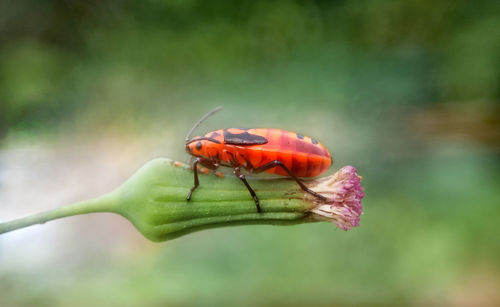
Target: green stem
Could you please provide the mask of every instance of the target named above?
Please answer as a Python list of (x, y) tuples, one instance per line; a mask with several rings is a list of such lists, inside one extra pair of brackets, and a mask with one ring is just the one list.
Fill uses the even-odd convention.
[(0, 234), (6, 233), (15, 230), (38, 224), (43, 224), (47, 222), (65, 217), (83, 214), (102, 212), (116, 212), (112, 198), (108, 194), (100, 197), (86, 201), (79, 202), (74, 204), (31, 215), (6, 222), (0, 223)]

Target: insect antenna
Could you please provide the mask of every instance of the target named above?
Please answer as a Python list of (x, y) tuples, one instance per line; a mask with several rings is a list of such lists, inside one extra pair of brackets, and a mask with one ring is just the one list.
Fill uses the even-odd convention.
[(224, 106), (219, 106), (217, 107), (206, 114), (192, 127), (186, 136), (185, 140), (186, 144), (187, 144), (190, 139), (191, 136), (195, 129), (204, 121), (209, 117), (211, 116), (222, 109), (223, 107)]

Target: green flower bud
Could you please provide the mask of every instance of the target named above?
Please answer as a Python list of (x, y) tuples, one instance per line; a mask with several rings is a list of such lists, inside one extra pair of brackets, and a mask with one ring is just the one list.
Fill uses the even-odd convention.
[[(250, 183), (260, 199), (262, 212), (258, 213), (253, 199), (244, 185), (236, 177), (221, 178), (212, 174), (199, 174), (200, 186), (194, 193), (190, 202), (186, 201), (186, 197), (193, 184), (193, 174), (189, 167), (165, 158), (158, 158), (147, 163), (128, 180), (114, 191), (102, 197), (0, 224), (0, 234), (16, 229), (68, 216), (97, 212), (113, 212), (121, 215), (130, 221), (147, 239), (157, 242), (172, 239), (191, 232), (209, 228), (232, 225), (259, 224), (287, 225), (328, 219), (339, 225), (338, 221), (342, 220), (335, 214), (343, 210), (330, 210), (329, 214), (323, 214), (325, 206), (336, 206), (339, 202), (339, 194), (334, 191), (329, 191), (323, 180), (318, 181), (320, 194), (326, 191), (325, 197), (335, 194), (335, 200), (320, 203), (299, 188), (296, 182), (287, 178), (268, 180), (251, 180)], [(307, 181), (308, 186), (314, 190), (315, 180)], [(337, 188), (338, 184), (333, 182), (331, 186)], [(353, 194), (347, 193), (351, 199)], [(321, 212), (320, 216), (313, 212)], [(353, 175), (350, 179), (359, 177)], [(353, 185), (360, 189), (362, 188), (358, 185)]]

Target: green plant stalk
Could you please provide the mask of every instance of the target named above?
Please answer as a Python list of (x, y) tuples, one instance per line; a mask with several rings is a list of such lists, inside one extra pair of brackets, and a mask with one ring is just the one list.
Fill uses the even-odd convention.
[(0, 234), (38, 224), (43, 224), (49, 221), (70, 216), (99, 212), (114, 212), (112, 207), (113, 203), (106, 199), (106, 195), (97, 198), (54, 209), (36, 214), (6, 222), (0, 224)]
[(127, 219), (149, 240), (158, 242), (174, 238), (195, 231), (216, 227), (234, 225), (259, 224), (287, 225), (313, 221), (309, 216), (308, 210), (315, 205), (298, 187), (296, 183), (289, 179), (251, 180), (251, 184), (261, 201), (262, 213), (257, 213), (255, 204), (248, 191), (241, 181), (232, 176), (221, 178), (214, 175), (199, 175), (200, 185), (194, 193), (191, 202), (186, 201), (187, 194), (193, 183), (193, 172), (186, 166), (179, 166), (170, 159), (159, 158), (148, 162), (123, 184), (111, 193), (94, 199), (7, 222), (0, 223), (0, 234), (32, 225), (70, 216), (98, 212), (110, 212), (122, 215)]

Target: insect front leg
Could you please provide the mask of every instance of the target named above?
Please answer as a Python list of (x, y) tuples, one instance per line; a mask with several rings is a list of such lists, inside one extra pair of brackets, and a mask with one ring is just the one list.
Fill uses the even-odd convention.
[(200, 158), (195, 158), (192, 164), (192, 165), (194, 176), (194, 185), (190, 190), (187, 196), (187, 201), (190, 201), (193, 191), (199, 186), (198, 172), (198, 168), (197, 168), (199, 161), (200, 163)]
[(294, 179), (301, 188), (306, 192), (324, 201), (327, 201), (327, 198), (313, 191), (306, 187), (304, 183), (291, 172), (281, 161), (277, 160), (268, 163), (260, 167), (253, 170), (253, 173), (258, 173), (263, 172), (272, 168), (279, 167), (280, 167), (286, 172), (287, 172), (290, 177)]
[(214, 171), (215, 170), (220, 166), (219, 163), (210, 159), (198, 158), (199, 159), (199, 163), (203, 166), (210, 170)]
[(193, 160), (192, 166), (194, 175), (194, 185), (190, 190), (187, 197), (187, 201), (190, 201), (192, 194), (197, 187), (199, 186), (198, 171), (198, 164), (200, 164), (210, 170), (216, 170), (219, 166), (219, 164), (212, 161), (208, 159), (198, 157)]
[(257, 212), (261, 213), (261, 209), (259, 200), (255, 192), (252, 188), (248, 183), (245, 176), (243, 174), (242, 175), (239, 167), (235, 167), (234, 169), (234, 173), (245, 185), (250, 193), (250, 194), (254, 200), (255, 204), (257, 208)]

